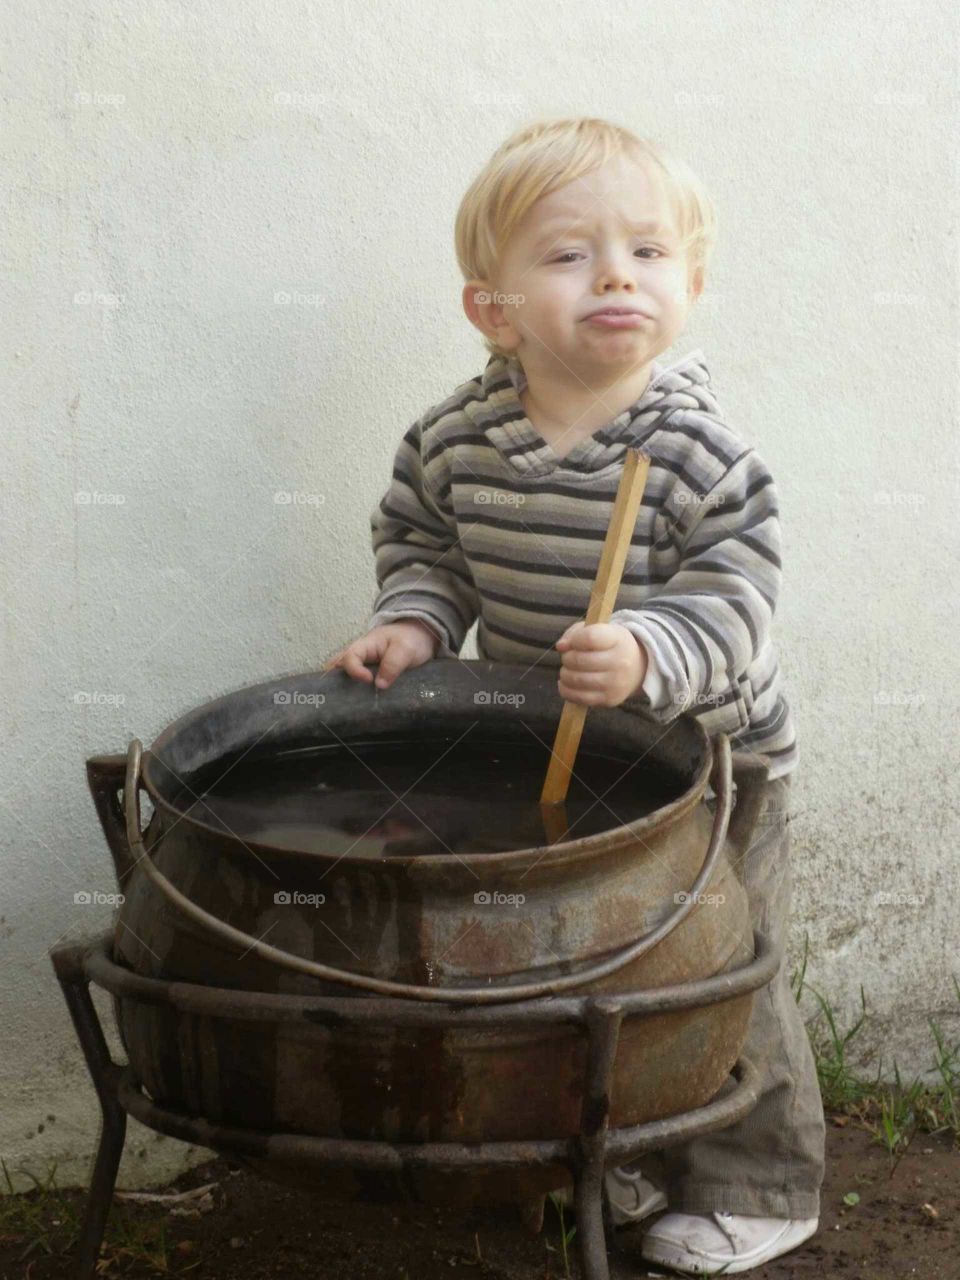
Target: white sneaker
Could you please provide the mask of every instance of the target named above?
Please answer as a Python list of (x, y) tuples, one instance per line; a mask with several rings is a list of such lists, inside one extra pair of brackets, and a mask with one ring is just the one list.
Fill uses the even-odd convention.
[[(666, 1197), (657, 1187), (637, 1172), (633, 1172), (625, 1167), (607, 1169), (604, 1176), (605, 1185), (613, 1223), (618, 1226), (641, 1220), (667, 1207)], [(574, 1208), (573, 1188), (565, 1187), (553, 1193), (565, 1208)]]
[(775, 1218), (714, 1212), (706, 1215), (667, 1213), (645, 1233), (641, 1246), (641, 1255), (644, 1260), (691, 1275), (726, 1275), (748, 1271), (799, 1246), (816, 1232), (819, 1219), (786, 1220)]

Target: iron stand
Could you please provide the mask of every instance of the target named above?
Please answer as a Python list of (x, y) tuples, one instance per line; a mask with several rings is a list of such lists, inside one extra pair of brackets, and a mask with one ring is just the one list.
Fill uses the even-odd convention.
[[(612, 1076), (622, 1019), (720, 1003), (764, 986), (778, 972), (781, 956), (764, 934), (754, 931), (754, 959), (740, 968), (678, 986), (638, 992), (571, 997), (548, 997), (499, 1005), (439, 1005), (394, 998), (317, 997), (232, 990), (141, 976), (112, 963), (112, 933), (54, 947), (50, 954), (101, 1106), (102, 1126), (77, 1254), (76, 1280), (93, 1280), (125, 1140), (127, 1114), (156, 1131), (225, 1155), (292, 1157), (322, 1166), (398, 1171), (421, 1168), (490, 1170), (535, 1165), (565, 1165), (573, 1175), (578, 1249), (585, 1280), (609, 1280), (605, 1220), (604, 1170), (642, 1155), (727, 1126), (741, 1119), (757, 1102), (758, 1074), (750, 1059), (741, 1056), (731, 1072), (734, 1088), (699, 1108), (635, 1126), (610, 1129), (608, 1122)], [(254, 1021), (292, 1021), (330, 1017), (385, 1025), (442, 1028), (564, 1022), (585, 1029), (588, 1041), (586, 1077), (579, 1135), (553, 1140), (409, 1144), (334, 1138), (227, 1127), (159, 1105), (145, 1094), (130, 1066), (113, 1062), (89, 990), (91, 982), (114, 994), (172, 1006), (184, 1012)]]

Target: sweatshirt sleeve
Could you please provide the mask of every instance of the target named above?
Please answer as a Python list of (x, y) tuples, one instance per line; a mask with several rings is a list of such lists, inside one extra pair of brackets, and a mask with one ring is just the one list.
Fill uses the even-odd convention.
[(690, 524), (684, 534), (679, 567), (669, 580), (638, 609), (615, 610), (608, 621), (626, 626), (646, 648), (658, 674), (627, 701), (664, 723), (692, 707), (711, 703), (740, 679), (768, 641), (781, 583), (781, 534), (776, 490), (771, 475), (752, 448), (740, 456), (707, 494), (689, 496)]
[(423, 417), (407, 430), (396, 452), (391, 483), (371, 515), (371, 531), (378, 591), (368, 629), (407, 618), (417, 618), (429, 626), (441, 640), (438, 656), (456, 657), (470, 628), (478, 614), (478, 593), (461, 547), (454, 512), (438, 491), (442, 482), (443, 448), (435, 449), (429, 463), (424, 461)]

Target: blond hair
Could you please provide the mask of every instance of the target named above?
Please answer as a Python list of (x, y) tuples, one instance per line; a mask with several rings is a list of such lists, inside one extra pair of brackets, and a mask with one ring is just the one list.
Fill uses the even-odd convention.
[[(700, 179), (688, 165), (647, 138), (640, 137), (625, 128), (597, 118), (581, 117), (536, 122), (519, 128), (494, 153), (463, 196), (455, 220), (455, 253), (465, 281), (476, 279), (492, 281), (506, 243), (528, 210), (539, 198), (597, 168), (623, 153), (645, 164), (668, 201), (688, 263), (688, 282), (697, 268), (705, 269), (717, 235), (715, 209)], [(495, 342), (482, 338), (490, 354), (507, 355)]]

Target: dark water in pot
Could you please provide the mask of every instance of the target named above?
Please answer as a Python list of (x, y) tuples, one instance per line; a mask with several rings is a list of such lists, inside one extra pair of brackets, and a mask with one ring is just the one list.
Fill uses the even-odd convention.
[[(537, 742), (497, 741), (449, 737), (325, 746), (218, 761), (191, 776), (176, 802), (198, 820), (247, 841), (306, 852), (374, 858), (430, 854), (499, 852), (540, 845), (547, 841), (539, 800), (549, 760), (549, 748)], [(631, 759), (579, 750), (564, 810), (568, 840), (595, 835), (640, 819), (682, 793), (685, 783), (649, 759)]]

